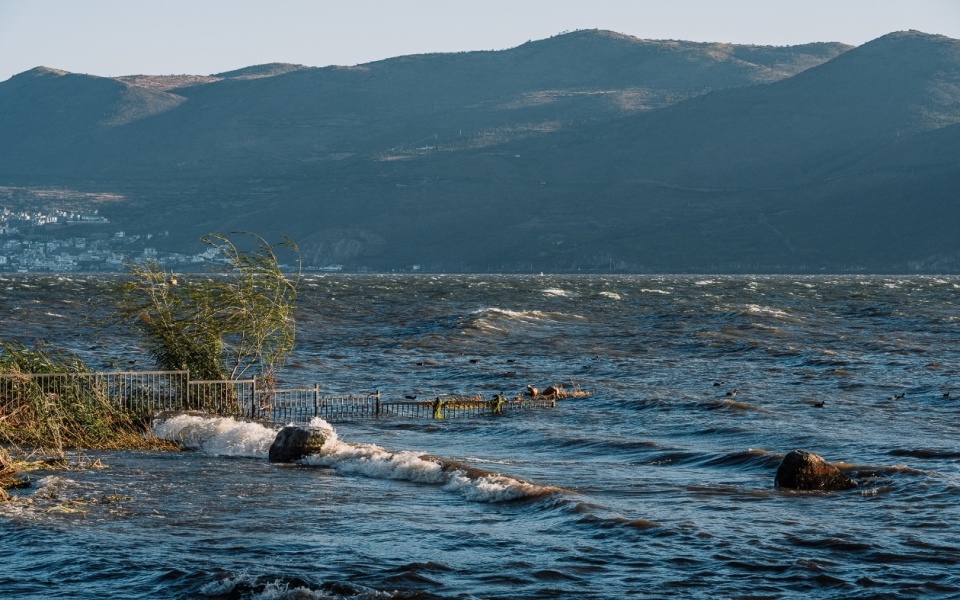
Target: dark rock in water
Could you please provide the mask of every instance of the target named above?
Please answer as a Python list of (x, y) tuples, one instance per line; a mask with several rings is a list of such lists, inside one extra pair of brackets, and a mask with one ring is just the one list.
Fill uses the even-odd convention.
[(833, 491), (850, 489), (857, 485), (852, 479), (818, 455), (802, 450), (794, 450), (787, 454), (782, 461), (777, 470), (774, 483), (776, 487), (780, 487), (800, 490)]
[(318, 454), (326, 439), (325, 429), (296, 426), (287, 426), (280, 430), (269, 450), (269, 461), (285, 463), (294, 461), (311, 454)]
[(13, 475), (11, 484), (6, 487), (9, 489), (20, 489), (29, 488), (32, 484), (30, 476), (25, 473), (17, 473)]

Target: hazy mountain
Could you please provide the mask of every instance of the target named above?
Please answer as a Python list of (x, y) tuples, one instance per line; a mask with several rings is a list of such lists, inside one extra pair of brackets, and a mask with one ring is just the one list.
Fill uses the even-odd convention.
[(288, 233), (301, 242), (308, 263), (395, 268), (416, 264), (439, 269), (571, 269), (684, 270), (960, 269), (960, 245), (955, 240), (960, 214), (952, 192), (960, 181), (960, 41), (914, 32), (893, 33), (853, 49), (840, 44), (770, 47), (641, 40), (604, 31), (579, 31), (501, 51), (408, 56), (351, 67), (312, 68), (274, 63), (208, 76), (134, 76), (110, 79), (37, 68), (0, 84), (0, 185), (61, 186), (123, 194), (127, 201), (109, 209), (111, 219), (130, 230), (171, 229), (173, 243), (196, 239), (201, 233), (241, 228), (269, 234)]

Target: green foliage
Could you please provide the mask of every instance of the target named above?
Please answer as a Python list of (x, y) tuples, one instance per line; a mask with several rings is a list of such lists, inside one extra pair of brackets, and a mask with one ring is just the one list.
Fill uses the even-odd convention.
[(290, 279), (281, 271), (276, 252), (281, 246), (299, 255), (296, 245), (288, 238), (273, 246), (256, 234), (247, 234), (255, 243), (255, 250), (242, 250), (224, 235), (211, 234), (201, 239), (222, 257), (225, 265), (219, 275), (184, 278), (165, 271), (155, 262), (135, 263), (129, 266), (132, 277), (122, 282), (116, 289), (118, 313), (144, 334), (147, 350), (154, 358), (159, 368), (171, 370), (189, 370), (194, 380), (236, 379), (248, 374), (270, 377), (293, 348), (295, 337), (295, 323), (291, 315), (296, 299), (300, 273)]

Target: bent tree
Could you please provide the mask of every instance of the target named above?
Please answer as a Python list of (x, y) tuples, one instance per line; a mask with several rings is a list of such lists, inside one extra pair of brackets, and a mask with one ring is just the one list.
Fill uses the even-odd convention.
[[(144, 337), (146, 349), (161, 370), (189, 370), (195, 379), (218, 380), (257, 376), (269, 382), (293, 348), (295, 337), (295, 322), (292, 316), (300, 276), (298, 247), (288, 237), (273, 245), (257, 234), (241, 233), (252, 241), (253, 249), (244, 250), (224, 235), (210, 234), (200, 240), (215, 250), (223, 264), (215, 274), (175, 275), (166, 271), (155, 261), (136, 262), (128, 265), (131, 276), (122, 280), (115, 289), (118, 315), (137, 329)], [(297, 270), (291, 277), (283, 273), (276, 253), (281, 248), (294, 253)]]

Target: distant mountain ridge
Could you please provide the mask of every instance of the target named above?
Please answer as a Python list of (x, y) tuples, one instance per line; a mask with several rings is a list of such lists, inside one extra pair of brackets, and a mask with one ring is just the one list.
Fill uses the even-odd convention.
[[(38, 67), (0, 83), (0, 185), (63, 186), (122, 194), (128, 202), (110, 208), (112, 220), (130, 230), (163, 224), (174, 244), (189, 244), (204, 232), (240, 229), (289, 234), (302, 243), (308, 264), (389, 269), (417, 264), (438, 270), (566, 270), (683, 271), (960, 270), (960, 245), (948, 233), (960, 224), (954, 191), (960, 175), (960, 41), (916, 32), (896, 32), (855, 48), (832, 42), (780, 47), (642, 40), (607, 31), (578, 31), (500, 51), (405, 56), (352, 67), (317, 68), (276, 63), (207, 76), (138, 76), (103, 78)], [(916, 240), (884, 241), (898, 223), (916, 232)]]

